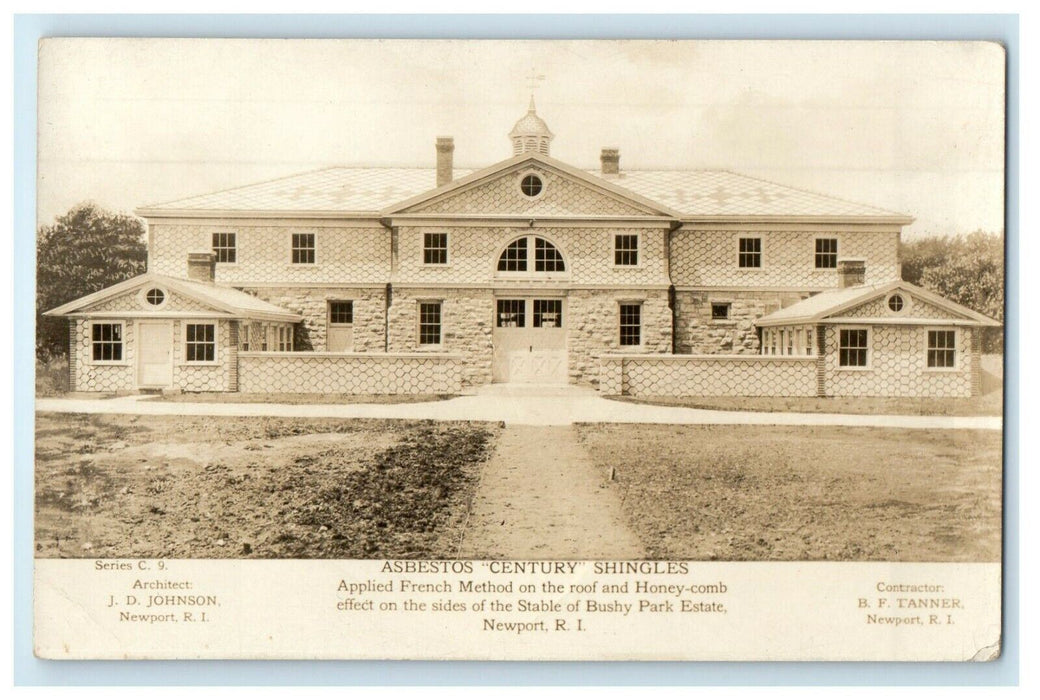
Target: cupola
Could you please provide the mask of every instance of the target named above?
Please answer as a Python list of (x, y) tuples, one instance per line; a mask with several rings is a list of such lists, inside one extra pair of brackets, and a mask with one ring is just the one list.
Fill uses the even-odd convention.
[(546, 124), (536, 113), (535, 102), (532, 94), (527, 114), (515, 124), (509, 135), (513, 145), (513, 154), (518, 155), (528, 152), (535, 152), (549, 156), (549, 145), (554, 136)]

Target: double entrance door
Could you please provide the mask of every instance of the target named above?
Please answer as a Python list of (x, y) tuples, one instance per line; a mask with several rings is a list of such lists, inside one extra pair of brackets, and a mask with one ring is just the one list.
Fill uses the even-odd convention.
[(566, 315), (565, 300), (561, 298), (548, 298), (500, 297), (495, 299), (495, 325), (493, 331), (493, 381), (500, 382), (538, 384), (567, 384)]

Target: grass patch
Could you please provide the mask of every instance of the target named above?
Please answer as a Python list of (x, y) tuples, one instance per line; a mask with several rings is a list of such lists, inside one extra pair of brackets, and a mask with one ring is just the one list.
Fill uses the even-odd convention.
[(281, 404), (390, 404), (417, 403), (438, 401), (454, 398), (454, 395), (442, 395), (426, 394), (416, 395), (394, 394), (366, 394), (288, 393), (192, 392), (186, 393), (161, 395), (156, 400), (180, 403), (258, 403)]
[(624, 498), (624, 514), (643, 542), (649, 556), (656, 559), (730, 560), (951, 561), (1000, 561), (1001, 552), (1001, 434), (996, 431), (917, 430), (831, 427), (741, 426), (581, 425), (578, 434), (595, 461), (607, 472), (614, 467)]
[(499, 427), (493, 424), (457, 422), (50, 414), (37, 414), (36, 497), (36, 551), (40, 557), (257, 558), (453, 558), (469, 502)]
[(814, 397), (608, 397), (623, 402), (714, 410), (740, 411), (892, 415), (985, 416), (1001, 416), (1003, 411), (1002, 391), (998, 390), (983, 396), (967, 398), (903, 398), (847, 397), (820, 398)]

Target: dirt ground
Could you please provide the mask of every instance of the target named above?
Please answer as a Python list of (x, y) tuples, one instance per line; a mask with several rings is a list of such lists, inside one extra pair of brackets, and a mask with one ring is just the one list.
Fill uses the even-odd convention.
[(566, 559), (643, 559), (645, 554), (639, 540), (623, 517), (618, 492), (605, 473), (594, 465), (579, 442), (573, 426), (507, 426), (500, 435), (494, 452), (482, 474), (461, 551), (463, 558)]
[(605, 425), (578, 425), (580, 439), (600, 468), (615, 467), (620, 488), (625, 492), (623, 511), (652, 559), (748, 560), (999, 561), (1001, 553), (1001, 434), (995, 431), (909, 430), (834, 427)]
[(778, 397), (608, 397), (615, 400), (636, 403), (715, 410), (773, 412), (854, 414), (967, 416), (1000, 416), (1003, 410), (1003, 394), (998, 390), (979, 397), (938, 399), (861, 397), (854, 398)]
[(498, 429), (497, 425), (438, 422), (141, 416), (94, 416), (37, 413), (36, 477), (36, 552), (39, 557), (352, 558), (440, 558), (455, 554), (466, 510)]
[(457, 422), (53, 414), (37, 413), (36, 548), (40, 557), (354, 558), (629, 558), (719, 560), (999, 561), (1001, 539), (1001, 437), (999, 432), (822, 427), (634, 425), (522, 426)]

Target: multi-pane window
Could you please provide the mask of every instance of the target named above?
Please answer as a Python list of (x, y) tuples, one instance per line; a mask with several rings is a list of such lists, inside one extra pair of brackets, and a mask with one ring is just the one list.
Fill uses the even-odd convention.
[(740, 238), (738, 244), (738, 266), (741, 268), (760, 268), (762, 255), (761, 238)]
[(146, 292), (145, 297), (147, 303), (153, 306), (159, 306), (163, 304), (166, 298), (165, 292), (158, 288), (151, 288)]
[(614, 264), (617, 266), (633, 266), (638, 265), (638, 255), (639, 239), (638, 235), (620, 234), (616, 234), (614, 238), (615, 243), (614, 250)]
[(537, 328), (562, 328), (562, 300), (558, 299), (537, 299), (533, 301), (534, 308), (533, 311), (533, 325)]
[(527, 270), (527, 265), (528, 249), (527, 238), (523, 237), (516, 240), (509, 244), (500, 257), (497, 269), (502, 272), (522, 272)]
[(92, 359), (96, 362), (117, 362), (123, 360), (123, 323), (93, 323), (91, 332), (92, 350)]
[(641, 344), (641, 305), (637, 303), (624, 303), (619, 305), (619, 342), (621, 346), (637, 346)]
[(419, 303), (419, 345), (437, 345), (441, 344), (441, 313), (442, 307), (441, 302), (437, 301)]
[(291, 327), (283, 326), (278, 326), (276, 329), (276, 347), (279, 352), (288, 352), (292, 351), (293, 333)]
[(952, 368), (956, 366), (956, 332), (952, 330), (941, 330), (933, 331), (929, 330), (927, 334), (928, 347), (927, 352), (927, 367), (932, 368)]
[(527, 272), (530, 243), (528, 239), (533, 239), (534, 253), (534, 272), (565, 272), (565, 264), (562, 256), (554, 245), (541, 237), (533, 236), (524, 236), (510, 243), (500, 256), (497, 266), (498, 272)]
[(814, 333), (812, 328), (806, 329), (805, 338), (806, 343), (805, 346), (805, 355), (814, 355), (814, 347), (813, 343), (814, 339)]
[(556, 248), (556, 247), (543, 238), (535, 237), (535, 268), (536, 272), (562, 272), (565, 270), (562, 256)]
[(541, 179), (537, 176), (532, 174), (524, 177), (521, 182), (521, 189), (524, 194), (529, 197), (534, 197), (541, 193), (543, 186)]
[(243, 321), (240, 325), (239, 334), (240, 350), (247, 353), (252, 348), (256, 348), (260, 343), (259, 338), (262, 331), (261, 324), (254, 322), (247, 323)]
[(868, 363), (868, 329), (841, 329), (839, 333), (839, 366), (844, 367), (866, 367)]
[(291, 259), (293, 264), (314, 264), (316, 259), (315, 254), (315, 233), (292, 233), (291, 237), (292, 255)]
[(236, 234), (232, 232), (216, 232), (212, 234), (212, 249), (215, 255), (215, 261), (218, 263), (235, 263), (237, 259), (237, 249)]
[(331, 301), (329, 304), (329, 322), (332, 324), (353, 324), (353, 301)]
[(711, 304), (711, 316), (712, 320), (728, 320), (730, 317), (730, 303), (724, 303), (718, 302)]
[(497, 302), (497, 313), (496, 326), (500, 328), (521, 328), (525, 326), (525, 300), (521, 299), (499, 299)]
[(424, 233), (423, 242), (423, 260), (424, 264), (433, 265), (445, 265), (448, 261), (448, 233)]
[(815, 257), (814, 255), (815, 268), (820, 269), (832, 269), (837, 268), (838, 250), (838, 240), (835, 238), (817, 238), (815, 241)]
[(185, 327), (185, 362), (214, 362), (216, 358), (215, 324), (209, 323), (202, 324), (188, 323)]

